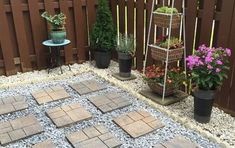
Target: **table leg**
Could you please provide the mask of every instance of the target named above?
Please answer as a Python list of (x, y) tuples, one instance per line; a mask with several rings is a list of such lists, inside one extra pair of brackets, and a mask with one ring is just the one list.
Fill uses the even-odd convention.
[(56, 47), (58, 48), (57, 51), (57, 58), (58, 64), (60, 68), (61, 72), (62, 75), (63, 73), (61, 65), (61, 61), (60, 52), (60, 47)]
[(49, 48), (49, 62), (48, 75), (50, 72), (51, 67), (52, 69), (52, 51), (50, 46)]

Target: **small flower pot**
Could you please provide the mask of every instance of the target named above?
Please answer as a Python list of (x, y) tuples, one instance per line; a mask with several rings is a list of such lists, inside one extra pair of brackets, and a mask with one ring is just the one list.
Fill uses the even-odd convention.
[[(162, 48), (156, 45), (152, 46), (151, 47), (151, 55), (154, 60), (156, 60), (165, 61), (167, 58), (167, 49)], [(169, 49), (169, 52), (168, 61), (171, 62), (177, 61), (182, 59), (184, 52), (184, 48), (178, 48), (176, 49)]]
[[(163, 90), (164, 88), (162, 84), (158, 83), (148, 82), (148, 85), (151, 90), (155, 93), (156, 93), (161, 96), (163, 96)], [(165, 97), (172, 95), (173, 95), (175, 90), (174, 87), (170, 86), (166, 86), (165, 95)]]
[(94, 58), (95, 58), (97, 68), (104, 69), (109, 67), (111, 59), (111, 52), (103, 52), (95, 51), (94, 54), (95, 54)]
[[(169, 14), (154, 12), (153, 15), (154, 20), (154, 24), (158, 26), (159, 27), (169, 28), (170, 27), (170, 23), (171, 15)], [(172, 27), (173, 29), (178, 28), (180, 27), (180, 23), (181, 19), (180, 14), (173, 14), (172, 17)]]
[(214, 90), (202, 90), (198, 89), (193, 92), (194, 100), (194, 118), (197, 122), (202, 123), (209, 123), (211, 116), (212, 109), (214, 100), (215, 92)]
[(51, 39), (54, 44), (60, 44), (64, 43), (64, 42), (66, 38), (66, 31), (65, 30), (55, 31), (52, 30), (50, 33), (50, 35)]
[(119, 52), (118, 54), (119, 66), (119, 75), (122, 77), (126, 77), (124, 78), (129, 77), (131, 76), (132, 60), (132, 56), (129, 54)]

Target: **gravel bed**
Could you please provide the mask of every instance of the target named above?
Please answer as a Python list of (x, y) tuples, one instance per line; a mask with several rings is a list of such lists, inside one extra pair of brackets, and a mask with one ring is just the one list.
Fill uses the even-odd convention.
[[(197, 132), (186, 128), (181, 124), (176, 122), (168, 116), (152, 107), (145, 102), (133, 96), (129, 93), (115, 86), (110, 83), (99, 77), (93, 72), (87, 72), (76, 76), (71, 76), (75, 73), (73, 73), (69, 76), (67, 75), (69, 78), (55, 80), (53, 81), (48, 81), (32, 84), (25, 84), (24, 86), (20, 86), (12, 88), (0, 89), (0, 98), (5, 97), (13, 95), (22, 95), (26, 97), (29, 105), (29, 109), (11, 114), (9, 114), (0, 116), (0, 121), (5, 121), (13, 119), (24, 116), (30, 114), (34, 114), (43, 126), (45, 132), (41, 134), (33, 136), (29, 138), (7, 145), (6, 147), (19, 148), (29, 147), (33, 144), (40, 142), (49, 138), (59, 147), (71, 147), (64, 136), (74, 131), (77, 131), (90, 126), (98, 124), (103, 124), (123, 143), (122, 148), (132, 147), (135, 148), (144, 148), (142, 147), (150, 148), (154, 145), (158, 143), (163, 142), (175, 136), (180, 135), (184, 136), (204, 148), (215, 148), (220, 147), (218, 143), (213, 142), (202, 136)], [(141, 108), (149, 112), (154, 116), (158, 118), (165, 124), (164, 128), (157, 130), (151, 133), (136, 139), (133, 139), (128, 135), (120, 128), (112, 122), (112, 119), (128, 112), (140, 109)], [(58, 129), (44, 113), (49, 109), (58, 106), (69, 104), (74, 102), (78, 102), (93, 114), (93, 119), (86, 121), (67, 127)], [(88, 97), (113, 91), (111, 92), (115, 92), (120, 93), (130, 99), (134, 103), (130, 106), (119, 110), (114, 111), (110, 113), (103, 114), (94, 106), (87, 100)], [(71, 96), (71, 98), (65, 100), (48, 103), (44, 105), (39, 106), (30, 94), (33, 91), (50, 86), (58, 85), (58, 84), (64, 87)], [(107, 85), (107, 89), (100, 91), (81, 96), (69, 87), (68, 84), (85, 80), (89, 79), (94, 79), (98, 81)], [(84, 68), (84, 72), (88, 70), (90, 68)], [(130, 85), (131, 83), (127, 84)]]

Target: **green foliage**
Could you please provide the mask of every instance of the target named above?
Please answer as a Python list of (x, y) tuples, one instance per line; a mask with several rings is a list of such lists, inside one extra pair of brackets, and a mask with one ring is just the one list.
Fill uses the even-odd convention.
[(131, 54), (133, 57), (135, 53), (134, 40), (135, 42), (133, 35), (130, 35), (120, 34), (119, 41), (119, 43), (116, 48), (117, 51), (120, 52), (127, 54)]
[[(170, 49), (175, 49), (184, 47), (183, 46), (183, 42), (177, 38), (174, 37), (170, 39), (170, 47), (169, 45)], [(160, 47), (164, 48), (168, 48), (168, 44), (169, 40), (168, 38), (165, 40), (160, 42), (159, 45)]]
[(52, 30), (61, 30), (65, 28), (65, 27), (66, 21), (65, 23), (66, 17), (63, 13), (57, 14), (53, 16), (49, 14), (49, 13), (45, 11), (41, 16), (44, 18), (51, 24)]
[(111, 12), (109, 8), (107, 0), (100, 0), (97, 2), (99, 2), (98, 6), (96, 22), (91, 32), (90, 36), (91, 48), (96, 50), (97, 51), (107, 52), (115, 48), (116, 44), (116, 30), (113, 23)]
[(177, 14), (178, 12), (179, 11), (175, 8), (167, 7), (168, 6), (164, 6), (162, 7), (161, 7), (155, 10), (155, 12), (162, 13), (171, 14), (173, 10), (173, 14)]

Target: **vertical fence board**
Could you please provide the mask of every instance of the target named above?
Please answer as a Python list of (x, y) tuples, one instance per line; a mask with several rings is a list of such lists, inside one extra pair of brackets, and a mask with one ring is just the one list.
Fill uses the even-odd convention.
[(75, 23), (76, 39), (76, 44), (78, 52), (78, 63), (81, 63), (85, 61), (86, 59), (86, 53), (85, 44), (86, 46), (85, 40), (86, 36), (85, 35), (86, 27), (85, 29), (86, 23), (86, 22), (80, 20), (84, 20), (83, 15), (82, 7), (82, 3), (81, 0), (75, 0), (74, 2), (73, 0), (74, 8), (74, 15)]
[(125, 20), (126, 16), (125, 11), (125, 0), (120, 0), (118, 1), (119, 11), (119, 29), (120, 33), (123, 33), (121, 34), (125, 33)]
[(134, 0), (128, 0), (127, 3), (127, 30), (128, 34), (133, 34), (134, 36)]
[(23, 17), (23, 12), (21, 8), (21, 1), (10, 0), (11, 4), (13, 16), (16, 32), (17, 41), (19, 48), (20, 58), (22, 71), (24, 72), (32, 70), (32, 66), (31, 61), (29, 55), (29, 47), (27, 41), (25, 26), (24, 20)]
[(96, 19), (96, 14), (95, 1), (93, 0), (88, 1), (90, 0), (87, 1), (87, 5), (88, 19), (89, 26), (89, 30), (90, 32), (92, 28), (94, 23), (95, 23)]
[[(111, 0), (110, 3), (111, 10), (113, 19), (114, 25), (117, 26), (117, 0)], [(130, 0), (128, 0), (128, 1), (129, 1)]]
[(136, 55), (136, 65), (138, 70), (142, 70), (143, 66), (143, 55), (144, 41), (143, 43), (144, 38), (143, 33), (144, 35), (144, 0), (138, 0), (136, 3), (136, 12), (137, 10), (136, 17), (136, 50), (137, 48)]
[(211, 37), (212, 25), (213, 19), (215, 8), (215, 0), (210, 0), (208, 1), (201, 1), (203, 4), (202, 17), (200, 23), (199, 22), (200, 27), (198, 28), (200, 28), (198, 36), (199, 38), (199, 44), (197, 44), (197, 46), (202, 44), (206, 44), (208, 46), (210, 43)]
[(187, 0), (186, 3), (186, 49), (187, 55), (191, 54), (193, 50), (194, 37), (195, 33), (195, 26), (196, 28), (195, 24), (197, 15), (197, 0)]
[[(37, 65), (39, 69), (44, 68), (46, 65), (46, 59), (45, 48), (42, 44), (42, 42), (44, 39), (45, 41), (47, 36), (45, 30), (42, 30), (43, 27), (42, 26), (46, 23), (43, 23), (43, 20), (40, 15), (39, 11), (38, 2), (34, 0), (28, 0), (29, 8), (30, 17), (32, 29), (33, 38), (34, 42), (34, 49), (35, 47)], [(40, 31), (38, 30), (40, 27)]]
[[(67, 38), (70, 40), (72, 40), (72, 25), (73, 21), (69, 13), (69, 9), (68, 2), (67, 0), (59, 0), (60, 10), (63, 13), (67, 16), (66, 25)], [(68, 64), (72, 64), (73, 62), (72, 44), (70, 44), (64, 47), (65, 57), (65, 63)]]

